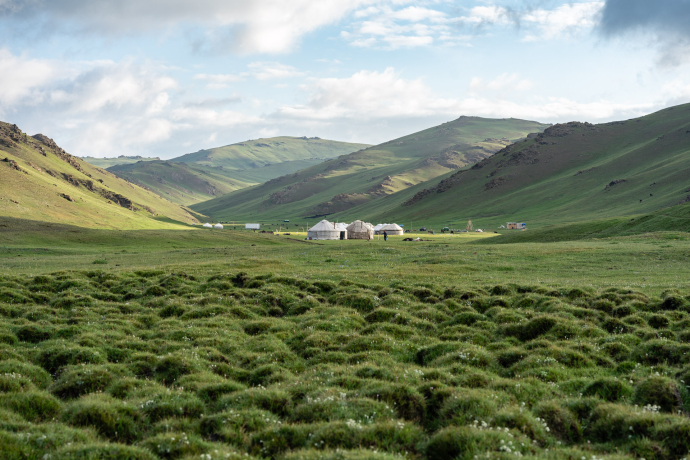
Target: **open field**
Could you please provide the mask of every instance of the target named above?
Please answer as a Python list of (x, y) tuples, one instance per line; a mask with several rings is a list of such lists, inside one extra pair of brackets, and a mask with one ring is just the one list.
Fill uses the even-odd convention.
[(110, 459), (416, 459), (533, 458), (566, 459), (682, 459), (690, 449), (690, 395), (684, 383), (690, 379), (690, 282), (687, 277), (690, 237), (686, 232), (653, 233), (608, 239), (538, 244), (490, 244), (494, 234), (419, 235), (431, 241), (403, 242), (400, 236), (389, 240), (305, 242), (302, 235), (274, 236), (243, 231), (185, 230), (113, 231), (4, 219), (0, 223), (0, 448), (5, 458)]

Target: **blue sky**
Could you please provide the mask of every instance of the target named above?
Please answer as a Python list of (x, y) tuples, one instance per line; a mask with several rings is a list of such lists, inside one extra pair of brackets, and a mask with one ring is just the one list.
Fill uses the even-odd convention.
[(598, 122), (629, 118), (690, 100), (690, 0), (613, 0), (580, 2), (512, 0), (251, 0), (0, 0), (0, 120), (15, 123), (31, 134), (43, 132), (72, 154), (98, 156), (139, 155), (169, 158), (201, 149), (273, 135), (313, 136), (355, 142), (378, 143), (466, 115), (521, 118), (553, 123), (573, 120)]

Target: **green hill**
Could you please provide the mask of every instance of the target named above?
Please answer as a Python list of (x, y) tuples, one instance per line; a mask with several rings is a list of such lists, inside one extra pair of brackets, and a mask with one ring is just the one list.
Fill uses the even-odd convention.
[(222, 169), (168, 161), (151, 161), (132, 164), (111, 166), (108, 171), (131, 182), (146, 188), (176, 203), (183, 204), (189, 204), (207, 200), (253, 184), (256, 182), (245, 182), (234, 179), (223, 173)]
[(173, 203), (152, 192), (139, 187), (67, 153), (46, 136), (39, 134), (31, 137), (24, 133), (15, 125), (0, 122), (0, 212), (0, 216), (70, 224), (79, 226), (124, 229), (159, 228), (180, 228), (180, 222), (189, 224), (197, 222), (193, 214), (186, 208)]
[(226, 169), (245, 170), (253, 169), (268, 165), (298, 160), (320, 160), (334, 158), (340, 155), (347, 154), (359, 149), (368, 147), (367, 144), (348, 143), (316, 138), (282, 136), (280, 137), (256, 139), (221, 147), (204, 150), (180, 156), (169, 161), (171, 161), (216, 167), (221, 166)]
[(211, 199), (248, 186), (262, 183), (285, 174), (290, 174), (320, 163), (328, 159), (366, 147), (366, 144), (354, 144), (314, 138), (277, 137), (266, 139), (259, 139), (207, 150), (203, 150), (166, 161), (141, 161), (133, 163), (115, 165), (108, 168), (110, 172), (153, 191), (179, 204), (187, 205)]
[(375, 206), (386, 197), (437, 177), (460, 169), (490, 156), (515, 140), (524, 137), (529, 133), (539, 132), (549, 126), (535, 122), (513, 119), (486, 119), (475, 117), (461, 117), (454, 121), (315, 165), (307, 169), (271, 180), (261, 185), (237, 191), (212, 200), (194, 205), (193, 209), (221, 220), (234, 220), (249, 219), (257, 221), (268, 221), (316, 215), (349, 216), (352, 209)]
[(133, 164), (142, 161), (144, 162), (149, 161), (161, 160), (159, 157), (153, 157), (131, 156), (119, 155), (121, 156), (109, 158), (100, 158), (87, 156), (85, 157), (81, 157), (81, 159), (93, 165), (101, 168), (106, 169), (112, 166), (119, 165)]
[(509, 221), (528, 222), (529, 227), (648, 213), (690, 200), (690, 103), (666, 109), (640, 118), (596, 125), (574, 122), (552, 126), (539, 135), (513, 145), (465, 170), (453, 173), (417, 188), (416, 193), (390, 197), (386, 207), (352, 209), (364, 218), (375, 216), (383, 220), (411, 221), (432, 225), (466, 222), (470, 218), (475, 219), (475, 225), (494, 228)]
[(606, 238), (637, 235), (652, 232), (690, 232), (690, 203), (684, 203), (648, 214), (587, 221), (577, 223), (553, 225), (526, 231), (508, 231), (497, 237), (479, 241), (477, 243), (501, 244), (572, 241), (585, 239)]

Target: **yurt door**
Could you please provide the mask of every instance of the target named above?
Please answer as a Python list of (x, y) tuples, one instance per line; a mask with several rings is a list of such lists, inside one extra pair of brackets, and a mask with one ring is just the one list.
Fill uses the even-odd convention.
[(340, 234), (340, 240), (344, 240), (345, 238), (346, 233), (345, 231), (341, 231)]

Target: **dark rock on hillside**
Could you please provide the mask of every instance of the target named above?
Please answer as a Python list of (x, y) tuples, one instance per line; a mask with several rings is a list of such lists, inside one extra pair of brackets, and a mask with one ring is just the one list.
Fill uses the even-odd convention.
[(609, 190), (612, 187), (618, 184), (627, 182), (627, 180), (623, 179), (618, 179), (610, 182), (605, 188), (605, 190)]
[[(69, 154), (57, 145), (54, 140), (44, 135), (39, 133), (31, 137), (37, 140), (42, 143), (46, 146), (50, 148), (57, 157), (66, 162), (79, 171), (85, 173), (82, 168), (77, 158)], [(45, 156), (45, 153), (41, 147), (42, 154)]]
[(3, 162), (7, 162), (11, 168), (20, 172), (22, 172), (26, 174), (26, 171), (23, 170), (15, 160), (10, 159), (6, 157), (3, 161), (2, 159)]

